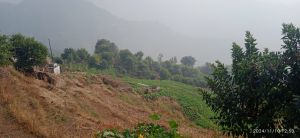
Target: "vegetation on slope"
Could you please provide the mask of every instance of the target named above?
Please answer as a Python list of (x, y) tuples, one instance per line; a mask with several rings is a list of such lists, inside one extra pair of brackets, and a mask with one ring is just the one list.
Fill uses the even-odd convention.
[(144, 87), (138, 84), (143, 84), (151, 86), (158, 86), (162, 89), (158, 92), (145, 94), (142, 93), (145, 98), (148, 99), (155, 99), (163, 96), (170, 97), (176, 100), (181, 106), (184, 114), (191, 120), (198, 125), (204, 128), (216, 128), (216, 126), (211, 120), (212, 117), (214, 117), (214, 114), (204, 101), (201, 94), (198, 89), (198, 88), (188, 85), (181, 83), (168, 80), (151, 80), (137, 79), (128, 77), (124, 77), (123, 80), (127, 82), (132, 85), (132, 86), (136, 91), (141, 92), (143, 88)]
[[(124, 75), (153, 80), (148, 82), (152, 85), (162, 82), (161, 85), (162, 89), (159, 93), (144, 95), (147, 99), (154, 97), (156, 99), (170, 97), (179, 102), (186, 116), (196, 124), (205, 128), (213, 128), (216, 126), (208, 119), (214, 115), (201, 100), (201, 96), (194, 87), (183, 84), (170, 81), (170, 79), (194, 85), (203, 86), (203, 75), (199, 69), (194, 67), (195, 59), (189, 56), (185, 57), (181, 60), (181, 64), (177, 64), (177, 60), (175, 56), (169, 60), (163, 61), (160, 54), (158, 61), (154, 61), (149, 57), (143, 58), (143, 52), (132, 53), (128, 50), (120, 50), (112, 43), (106, 40), (101, 40), (97, 42), (93, 56), (92, 56), (84, 49), (66, 49), (60, 58), (55, 58), (56, 61), (61, 63), (64, 71), (77, 69), (80, 71), (87, 71), (86, 76), (75, 79), (73, 75), (70, 76), (65, 74), (60, 77), (72, 77), (72, 82), (68, 82), (61, 78), (53, 79), (53, 81), (59, 81), (59, 87), (55, 87), (52, 83), (47, 86), (38, 83), (26, 86), (24, 85), (34, 78), (27, 78), (15, 71), (4, 69), (7, 78), (13, 80), (5, 82), (5, 86), (15, 80), (15, 88), (21, 89), (13, 93), (8, 93), (13, 88), (7, 87), (1, 87), (2, 93), (2, 97), (6, 103), (2, 103), (4, 108), (11, 112), (7, 113), (12, 117), (17, 119), (19, 123), (26, 124), (30, 132), (37, 136), (45, 136), (43, 137), (55, 136), (56, 131), (58, 135), (65, 136), (60, 131), (55, 129), (59, 122), (61, 124), (74, 122), (77, 118), (64, 110), (72, 110), (88, 116), (94, 119), (94, 123), (100, 121), (98, 118), (104, 116), (95, 110), (99, 105), (96, 106), (94, 98), (92, 106), (90, 101), (86, 101), (76, 96), (68, 100), (72, 104), (77, 103), (70, 109), (64, 109), (65, 107), (56, 108), (51, 106), (47, 110), (46, 102), (31, 96), (30, 89), (34, 89), (35, 96), (42, 95), (48, 97), (49, 91), (62, 92), (67, 92), (67, 95), (73, 93), (76, 88), (75, 92), (87, 91), (90, 92), (92, 88), (86, 88), (87, 85), (93, 88), (98, 86), (91, 86), (95, 82), (89, 79), (98, 73)], [(45, 46), (31, 38), (26, 37), (20, 34), (10, 36), (0, 35), (0, 51), (1, 62), (0, 66), (14, 65), (18, 71), (32, 72), (34, 66), (40, 66), (46, 63), (47, 50)], [(178, 115), (180, 107), (174, 109), (166, 104), (161, 104), (161, 111), (165, 112), (171, 118), (178, 118)], [(29, 116), (29, 109), (22, 106), (27, 104), (14, 103), (14, 98), (19, 97), (18, 101), (29, 102), (29, 107), (38, 108), (38, 111), (30, 116), (44, 118), (41, 120), (35, 120)], [(132, 99), (125, 95), (120, 95), (120, 99), (135, 107), (142, 103), (137, 104), (132, 102)], [(158, 107), (154, 106), (147, 109), (150, 113), (155, 112)], [(70, 84), (75, 83), (76, 87), (72, 87), (69, 91), (65, 86)], [(147, 104), (152, 104), (160, 101), (152, 101), (151, 103), (147, 102), (139, 110), (143, 110)], [(135, 79), (126, 78), (127, 81), (131, 80), (131, 84), (135, 83)], [(110, 86), (107, 88), (112, 91), (120, 91), (115, 89)], [(109, 102), (104, 104), (115, 104), (120, 101), (115, 101), (114, 103)], [(52, 104), (57, 104), (63, 102), (59, 100)], [(183, 122), (183, 115), (178, 122)], [(40, 129), (48, 128), (51, 132)], [(127, 107), (121, 110), (127, 111)], [(190, 123), (186, 123), (182, 125), (185, 126)], [(146, 81), (136, 79), (136, 81)], [(138, 86), (134, 88), (138, 91)], [(56, 95), (56, 99), (61, 96)], [(11, 77), (17, 75), (17, 78)], [(139, 123), (146, 121), (137, 121)], [(55, 113), (51, 114), (54, 109)], [(51, 126), (46, 125), (51, 123)]]
[[(185, 56), (180, 60), (180, 64), (177, 63), (177, 58), (173, 57), (167, 60), (163, 60), (163, 56), (161, 53), (158, 57), (157, 61), (152, 58), (148, 56), (144, 58), (144, 53), (141, 51), (134, 53), (127, 49), (121, 50), (112, 42), (103, 39), (97, 41), (93, 54), (89, 54), (86, 49), (80, 49), (66, 48), (60, 57), (56, 57), (55, 60), (56, 62), (64, 65), (65, 69), (70, 70), (78, 69), (82, 71), (83, 70), (93, 69), (100, 70), (114, 70), (114, 72), (118, 74), (127, 75), (138, 78), (156, 80), (172, 80), (196, 86), (203, 87), (207, 84), (204, 79), (205, 74), (201, 73), (201, 68), (195, 66), (196, 61), (193, 57), (189, 56)], [(77, 64), (76, 66), (73, 64)]]
[[(161, 97), (154, 101), (149, 102), (139, 95), (126, 88), (128, 84), (117, 81), (117, 85), (111, 85), (108, 83), (104, 83), (102, 75), (93, 75), (82, 72), (73, 73), (67, 72), (57, 76), (52, 76), (57, 82), (55, 86), (43, 81), (35, 79), (31, 77), (25, 76), (21, 73), (11, 68), (4, 68), (0, 67), (0, 117), (12, 119), (5, 119), (3, 123), (0, 123), (0, 130), (3, 135), (9, 137), (20, 137), (30, 135), (33, 137), (89, 137), (93, 137), (95, 132), (114, 128), (120, 131), (130, 128), (134, 128), (138, 123), (151, 123), (149, 116), (156, 113), (160, 115), (161, 119), (154, 124), (163, 126), (170, 130), (167, 123), (171, 120), (175, 120), (179, 123), (178, 131), (182, 134), (188, 137), (213, 137), (219, 134), (212, 130), (204, 129), (198, 127), (185, 117), (181, 111), (181, 107), (176, 101), (166, 97)], [(3, 125), (10, 124), (7, 126)]]
[(180, 135), (177, 128), (178, 128), (178, 123), (177, 125), (176, 121), (169, 121), (169, 124), (170, 130), (169, 130), (163, 126), (151, 123), (150, 124), (142, 123), (138, 124), (135, 128), (131, 129), (127, 129), (122, 132), (120, 132), (117, 130), (107, 130), (100, 132), (96, 133), (95, 136), (97, 138), (182, 138), (184, 137)]

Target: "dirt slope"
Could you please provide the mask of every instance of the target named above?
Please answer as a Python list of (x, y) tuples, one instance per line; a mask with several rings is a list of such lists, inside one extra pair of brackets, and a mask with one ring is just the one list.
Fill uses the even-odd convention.
[(128, 85), (117, 81), (118, 85), (109, 85), (103, 83), (103, 76), (90, 76), (83, 73), (68, 73), (57, 76), (53, 76), (56, 81), (55, 87), (43, 81), (28, 77), (10, 68), (0, 68), (0, 137), (29, 137), (44, 137), (55, 138), (72, 137), (76, 138), (93, 137), (94, 133), (100, 130), (111, 128), (124, 129), (133, 127), (140, 122), (150, 122), (149, 115), (156, 113), (160, 114), (163, 118), (157, 123), (167, 126), (167, 120), (174, 119), (179, 122), (180, 126), (179, 131), (186, 136), (198, 138), (205, 137), (214, 137), (218, 134), (213, 131), (198, 128), (185, 118), (182, 113), (180, 107), (174, 100), (164, 97), (156, 101), (148, 102), (131, 90)]

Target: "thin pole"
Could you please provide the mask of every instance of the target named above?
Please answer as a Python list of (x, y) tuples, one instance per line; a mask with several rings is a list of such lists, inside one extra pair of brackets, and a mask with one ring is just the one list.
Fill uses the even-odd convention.
[(51, 58), (53, 63), (53, 56), (51, 44), (50, 39), (48, 39), (50, 50)]

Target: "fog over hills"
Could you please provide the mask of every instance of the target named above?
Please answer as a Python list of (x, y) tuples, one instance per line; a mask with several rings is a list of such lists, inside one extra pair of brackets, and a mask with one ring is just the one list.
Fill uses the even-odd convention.
[[(82, 47), (86, 48), (90, 51), (92, 51), (96, 41), (98, 39), (106, 38), (114, 42), (122, 49), (127, 48), (135, 52), (140, 50), (144, 51), (145, 55), (149, 55), (156, 58), (159, 53), (164, 54), (165, 58), (176, 56), (179, 58), (182, 56), (189, 55), (196, 57), (200, 64), (208, 61), (212, 61), (218, 59), (225, 59), (229, 57), (219, 56), (224, 54), (225, 49), (230, 48), (230, 42), (216, 39), (204, 38), (203, 39), (188, 37), (172, 30), (164, 25), (157, 22), (147, 21), (132, 21), (123, 19), (115, 16), (108, 12), (85, 0), (25, 0), (15, 4), (7, 3), (2, 1), (0, 4), (0, 30), (1, 32), (10, 34), (20, 32), (34, 37), (46, 44), (47, 44), (47, 38), (51, 38), (54, 49), (54, 53), (58, 53), (67, 47), (79, 48)], [(214, 54), (218, 56), (208, 56), (211, 54)], [(227, 44), (227, 48), (223, 46)]]
[[(198, 38), (213, 38), (213, 40), (220, 39), (227, 40), (221, 45), (217, 45), (209, 43), (205, 46), (202, 45), (193, 51), (208, 50), (204, 57), (208, 58), (213, 57), (224, 61), (223, 56), (230, 55), (231, 42), (235, 41), (242, 45), (243, 43), (245, 31), (248, 30), (252, 32), (257, 39), (259, 49), (268, 47), (271, 50), (280, 50), (281, 46), (281, 23), (292, 23), (300, 27), (300, 20), (299, 16), (300, 10), (300, 0), (89, 0), (92, 1), (98, 6), (107, 10), (113, 14), (128, 20), (146, 20), (157, 21), (169, 27), (174, 31)], [(213, 45), (216, 53), (212, 53), (209, 48)], [(229, 59), (224, 62), (228, 63)]]

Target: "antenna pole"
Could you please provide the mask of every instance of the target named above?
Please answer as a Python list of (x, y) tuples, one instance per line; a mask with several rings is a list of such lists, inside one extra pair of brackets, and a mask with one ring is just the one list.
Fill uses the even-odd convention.
[(51, 44), (50, 39), (48, 39), (50, 50), (51, 58), (53, 63), (53, 56)]

